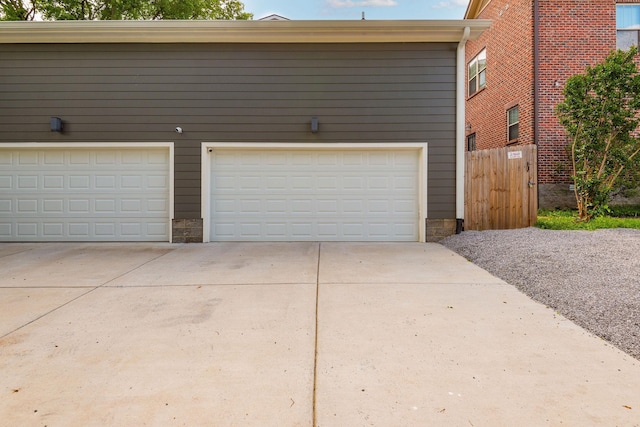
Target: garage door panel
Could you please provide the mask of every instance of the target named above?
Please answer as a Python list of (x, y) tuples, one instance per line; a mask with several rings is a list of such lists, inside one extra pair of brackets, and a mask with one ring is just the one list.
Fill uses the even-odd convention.
[(319, 221), (317, 227), (318, 225), (318, 236), (321, 238), (331, 238), (339, 234), (339, 228), (337, 223), (333, 222), (327, 222)]
[(404, 191), (410, 194), (416, 193), (417, 189), (417, 184), (413, 176), (397, 176), (393, 178), (393, 191), (396, 192), (400, 191)]
[(143, 177), (139, 175), (125, 175), (120, 177), (121, 180), (120, 185), (121, 188), (124, 189), (130, 188), (137, 189), (143, 188)]
[(113, 214), (117, 213), (116, 212), (116, 199), (96, 199), (95, 202), (95, 213)]
[(75, 148), (50, 148), (0, 149), (0, 185), (3, 190), (0, 196), (0, 241), (169, 241), (169, 154), (166, 148)]
[(21, 190), (38, 189), (38, 177), (35, 175), (24, 175), (18, 177), (17, 182), (17, 189)]
[(37, 165), (38, 163), (39, 153), (34, 151), (30, 152), (21, 152), (16, 156), (18, 165), (22, 166)]
[(14, 235), (13, 228), (13, 224), (9, 223), (0, 223), (0, 236), (10, 236)]
[[(151, 189), (164, 190), (168, 190), (169, 186), (169, 178), (167, 173), (163, 175), (151, 175), (146, 177), (146, 185), (146, 189), (151, 190)], [(142, 188), (145, 188), (143, 185)]]
[(168, 198), (160, 198), (158, 199), (150, 199), (146, 200), (147, 209), (144, 212), (146, 216), (154, 216), (151, 214), (155, 214), (156, 217), (160, 218), (166, 215), (169, 211), (169, 202)]
[(78, 190), (89, 190), (92, 188), (90, 187), (91, 177), (88, 175), (71, 175), (69, 178), (69, 189)]
[(106, 222), (100, 222), (100, 219), (82, 220), (67, 219), (59, 222), (35, 221), (23, 220), (13, 224), (6, 223), (0, 224), (0, 235), (5, 237), (9, 236), (14, 237), (17, 242), (31, 239), (58, 241), (74, 240), (81, 241), (116, 241), (120, 240), (131, 241), (138, 241), (142, 235), (145, 240), (154, 241), (152, 240), (163, 241), (167, 240), (168, 227), (166, 221), (141, 223), (136, 217), (129, 220), (125, 219), (113, 220)]
[(49, 237), (60, 237), (60, 238), (64, 236), (64, 224), (60, 223), (49, 223), (45, 222), (44, 224), (43, 222), (43, 235)]
[(60, 190), (64, 189), (64, 176), (60, 175), (45, 175), (44, 180), (43, 186), (47, 191), (54, 190)]
[(144, 223), (145, 231), (145, 235), (152, 239), (150, 240), (164, 241), (168, 239), (169, 227), (168, 222), (164, 220), (160, 220), (154, 221), (150, 220)]
[(215, 149), (211, 154), (210, 239), (239, 241), (266, 240), (329, 240), (340, 241), (393, 240), (418, 241), (418, 151), (373, 150), (337, 151), (305, 150), (280, 151)]
[(350, 221), (346, 219), (331, 221), (314, 220), (312, 221), (292, 221), (288, 223), (263, 221), (249, 222), (238, 221), (233, 223), (219, 223), (215, 225), (215, 233), (220, 241), (224, 236), (229, 239), (253, 241), (257, 240), (288, 241), (296, 239), (305, 240), (370, 240), (374, 238), (381, 240), (396, 240), (401, 237), (408, 241), (413, 241), (417, 232), (415, 224), (411, 223), (397, 224), (397, 222), (384, 221), (380, 222), (371, 222), (364, 224), (360, 221)]
[(5, 176), (0, 176), (0, 189), (5, 190), (9, 190), (13, 188), (13, 177), (4, 175)]
[(264, 202), (266, 213), (267, 214), (282, 216), (283, 214), (287, 214), (288, 210), (288, 201), (285, 199), (280, 197), (275, 199), (271, 198), (266, 198)]
[(108, 199), (100, 199), (68, 197), (54, 198), (42, 198), (36, 197), (32, 199), (24, 197), (16, 197), (12, 199), (0, 198), (0, 214), (6, 215), (5, 221), (12, 216), (18, 215), (35, 218), (52, 215), (62, 218), (73, 218), (90, 216), (97, 218), (101, 217), (124, 216), (133, 214), (137, 216), (142, 215), (149, 218), (165, 218), (168, 214), (168, 199), (156, 199), (140, 198), (130, 199), (119, 197)]

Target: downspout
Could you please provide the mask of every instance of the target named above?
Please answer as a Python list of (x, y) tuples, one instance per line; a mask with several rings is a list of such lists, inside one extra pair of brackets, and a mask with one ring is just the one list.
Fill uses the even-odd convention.
[[(539, 84), (539, 30), (540, 25), (539, 8), (539, 0), (534, 0), (533, 3), (533, 81), (534, 89), (533, 122), (534, 126), (533, 133), (533, 143), (538, 150), (539, 147), (538, 143), (539, 133), (539, 107), (540, 103)], [(540, 183), (539, 175), (540, 171), (540, 167), (537, 167), (538, 175), (536, 178), (536, 182)], [(538, 190), (536, 193), (538, 198), (537, 202), (539, 207), (540, 190), (538, 185)]]
[(456, 97), (456, 234), (461, 234), (464, 221), (464, 196), (465, 190), (464, 186), (465, 160), (465, 81), (466, 72), (465, 51), (465, 46), (470, 34), (470, 27), (465, 27), (462, 37), (457, 48)]

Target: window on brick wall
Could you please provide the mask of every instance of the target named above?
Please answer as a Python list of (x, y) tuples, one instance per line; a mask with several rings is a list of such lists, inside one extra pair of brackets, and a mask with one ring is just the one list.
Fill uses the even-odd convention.
[(481, 89), (485, 87), (486, 83), (486, 49), (484, 49), (468, 63), (468, 95), (471, 96)]
[(475, 151), (476, 149), (476, 133), (474, 133), (467, 136), (467, 151)]
[(519, 136), (519, 109), (517, 105), (507, 110), (507, 123), (508, 143), (516, 142)]
[(618, 49), (626, 50), (635, 45), (638, 45), (640, 26), (640, 4), (618, 4), (616, 8), (617, 46)]

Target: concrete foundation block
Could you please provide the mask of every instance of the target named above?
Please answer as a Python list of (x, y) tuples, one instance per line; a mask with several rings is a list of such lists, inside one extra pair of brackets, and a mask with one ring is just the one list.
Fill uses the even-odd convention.
[[(539, 188), (539, 207), (543, 209), (577, 209), (574, 191), (569, 189), (570, 184), (542, 184)], [(637, 190), (627, 194), (620, 192), (613, 193), (609, 206), (635, 204), (640, 204), (640, 197)]]
[(427, 219), (426, 230), (426, 238), (427, 242), (437, 242), (451, 235), (455, 234), (456, 228), (456, 219)]
[(576, 209), (576, 202), (574, 192), (570, 188), (570, 184), (566, 183), (567, 184), (541, 184), (538, 189), (539, 203), (539, 208), (544, 209)]
[(190, 218), (188, 219), (173, 219), (172, 224), (172, 243), (203, 243), (203, 222), (202, 218)]

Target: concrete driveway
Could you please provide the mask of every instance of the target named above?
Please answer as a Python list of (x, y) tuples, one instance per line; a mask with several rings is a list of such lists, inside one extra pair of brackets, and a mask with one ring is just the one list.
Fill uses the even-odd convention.
[(640, 363), (438, 244), (282, 243), (281, 244), (0, 244), (0, 426), (266, 426), (640, 426)]

